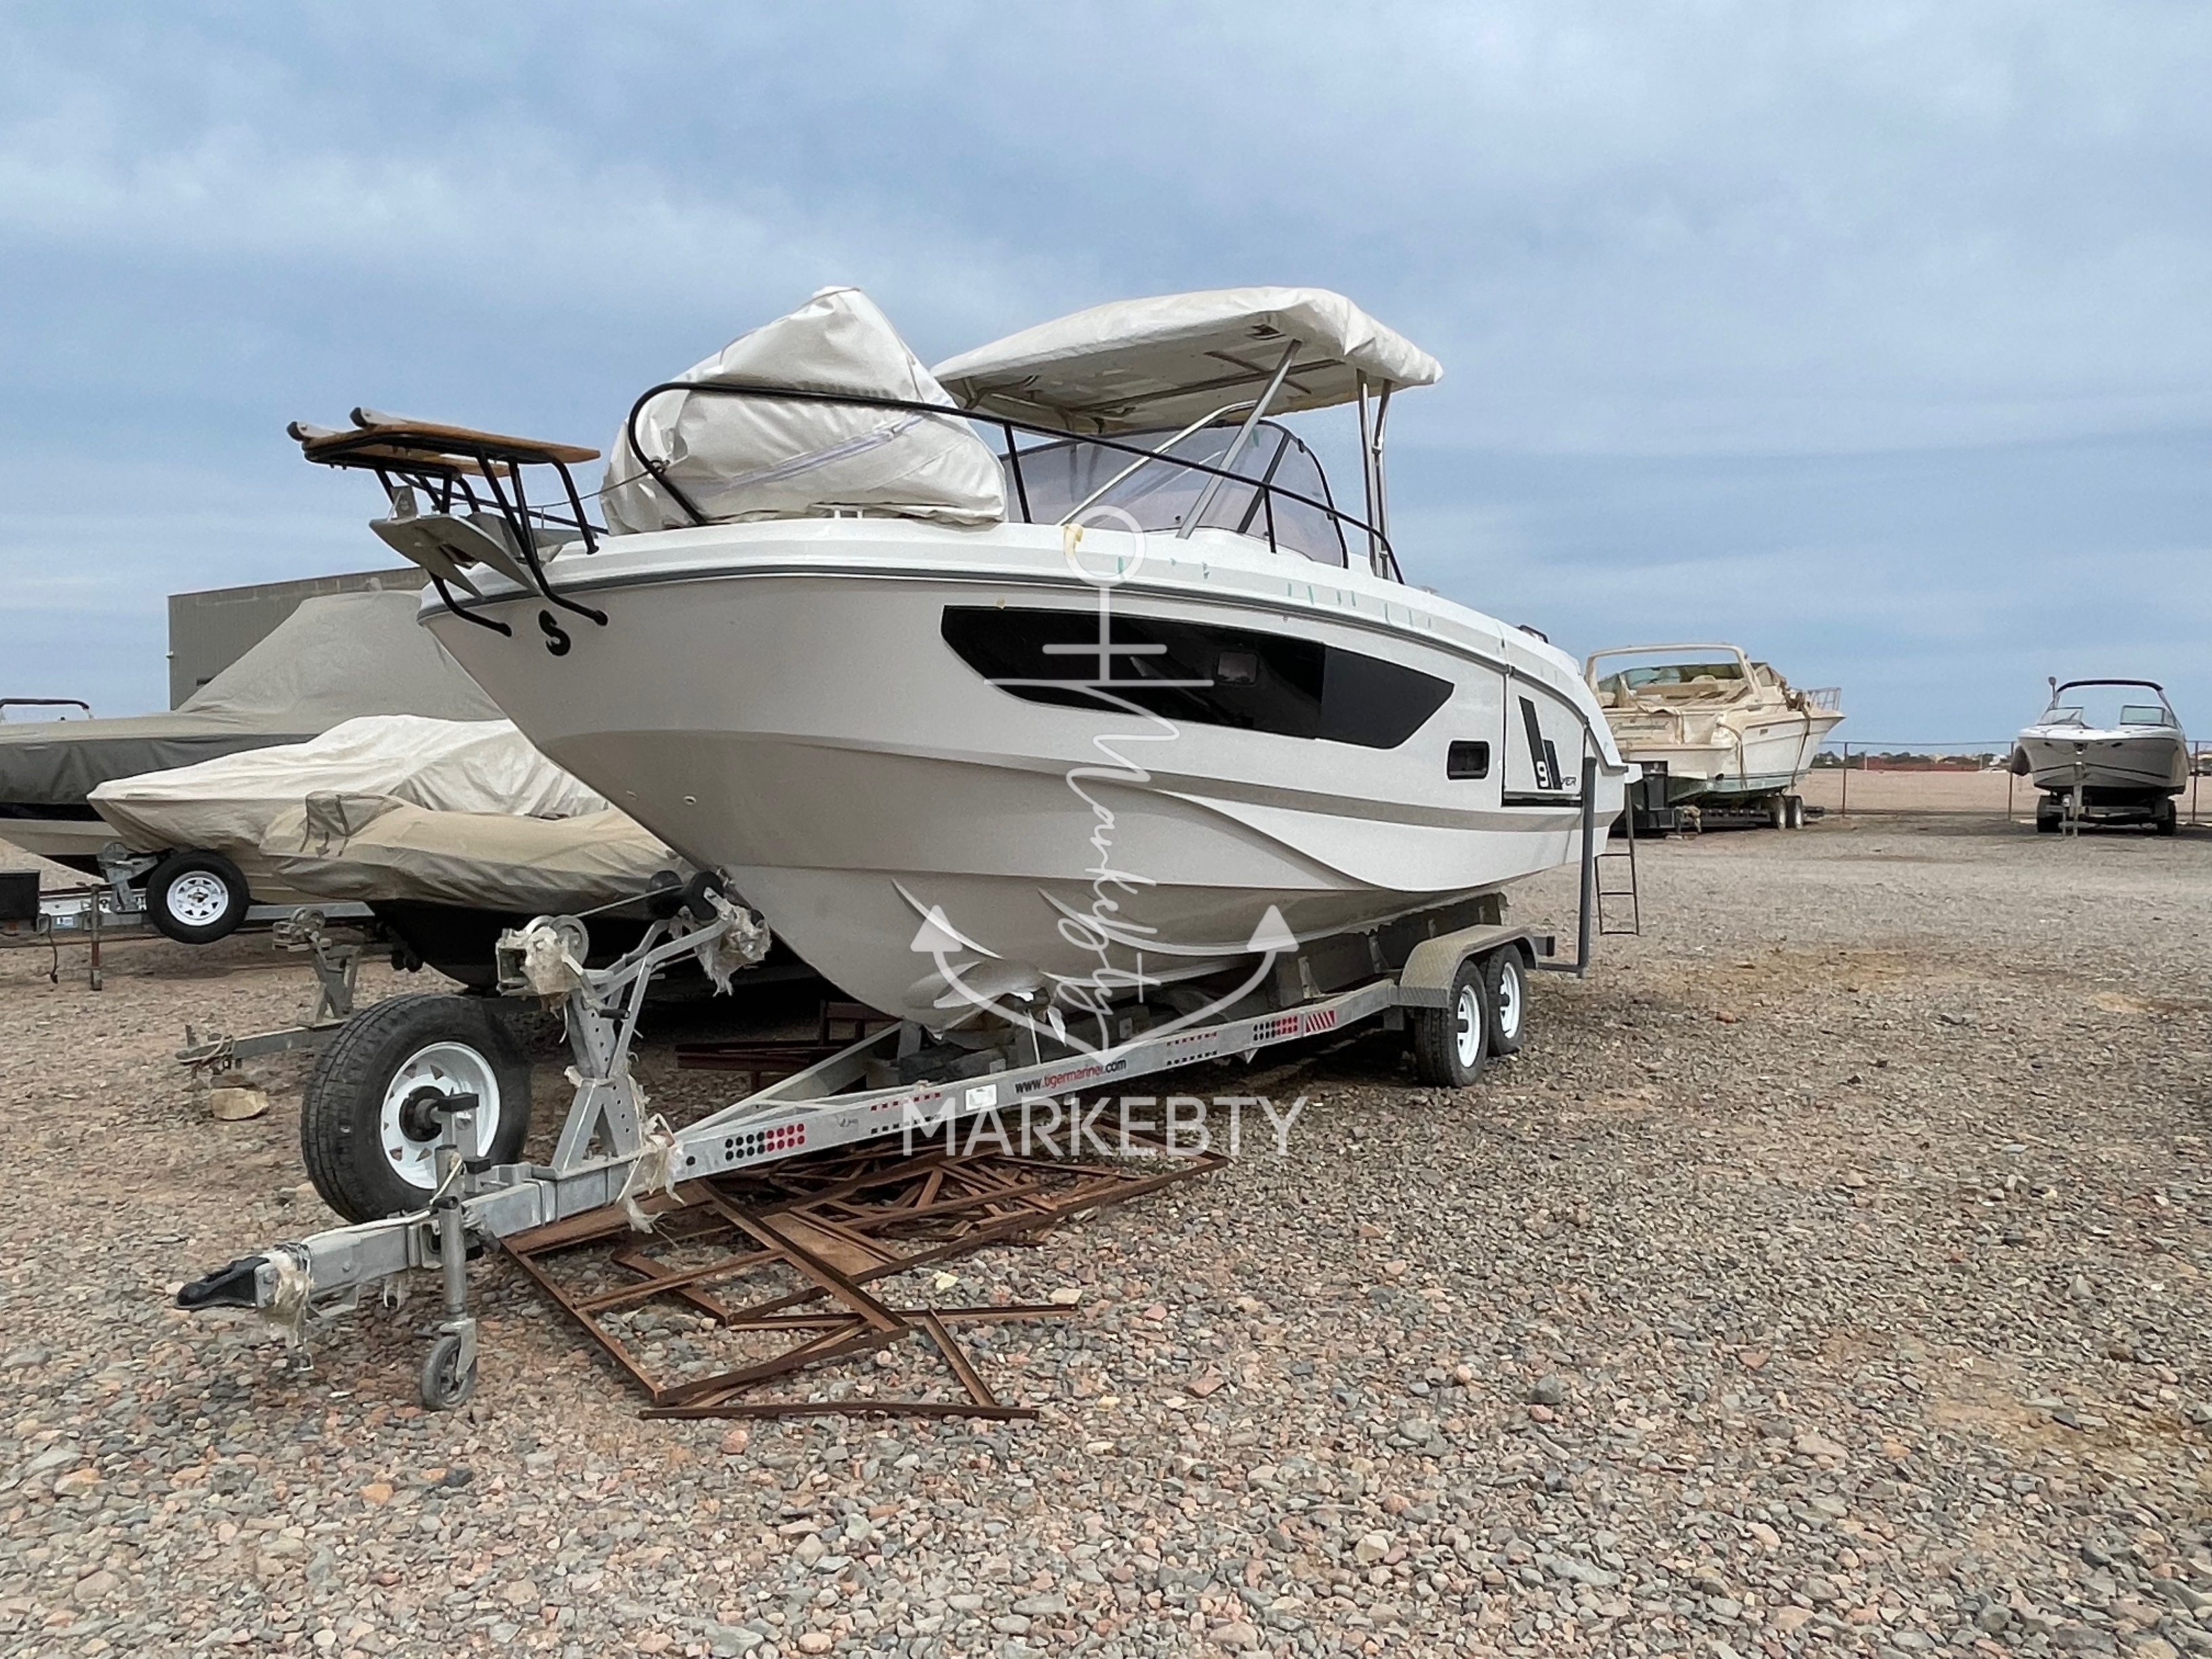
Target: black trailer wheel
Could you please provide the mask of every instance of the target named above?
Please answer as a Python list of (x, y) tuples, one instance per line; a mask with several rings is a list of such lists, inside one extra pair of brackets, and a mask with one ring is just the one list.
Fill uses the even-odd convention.
[(473, 1395), (477, 1382), (477, 1363), (473, 1354), (465, 1370), (459, 1361), (464, 1340), (457, 1333), (443, 1334), (432, 1346), (420, 1373), (419, 1394), (424, 1406), (430, 1410), (446, 1410), (459, 1407)]
[(251, 900), (246, 881), (235, 865), (218, 854), (199, 850), (186, 850), (171, 854), (151, 871), (147, 885), (148, 918), (157, 931), (176, 942), (194, 945), (210, 944), (233, 933), (245, 919)]
[(342, 1217), (356, 1223), (422, 1208), (434, 1190), (438, 1117), (429, 1108), (441, 1097), (470, 1093), (477, 1096), (477, 1146), (464, 1152), (496, 1164), (516, 1162), (529, 1132), (530, 1065), (514, 1034), (481, 1000), (452, 994), (419, 994), (392, 998), (355, 1015), (319, 1054), (304, 1091), (301, 1123), (302, 1159), (317, 1192)]
[(1526, 965), (1519, 950), (1510, 945), (1492, 953), (1483, 962), (1485, 998), (1488, 1018), (1486, 1040), (1489, 1053), (1500, 1058), (1518, 1053), (1525, 1040), (1528, 984)]
[(1417, 1008), (1411, 1011), (1412, 1046), (1416, 1072), (1421, 1081), (1432, 1086), (1460, 1088), (1470, 1085), (1480, 1079), (1488, 1057), (1490, 1016), (1482, 963), (1471, 959), (1460, 964), (1445, 1009)]
[(2035, 827), (2039, 833), (2055, 834), (2060, 832), (2063, 818), (2063, 808), (2054, 797), (2045, 795), (2039, 799), (2036, 809)]
[(2178, 833), (2179, 821), (2177, 803), (2170, 798), (2160, 802), (2156, 811), (2154, 820), (2155, 833), (2161, 836), (2172, 836)]

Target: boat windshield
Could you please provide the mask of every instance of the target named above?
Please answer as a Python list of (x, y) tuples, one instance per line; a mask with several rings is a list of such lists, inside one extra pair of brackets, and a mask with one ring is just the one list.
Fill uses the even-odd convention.
[(1238, 435), (1236, 425), (1204, 428), (1169, 443), (1172, 430), (1116, 434), (1116, 443), (1161, 453), (1157, 461), (1077, 437), (1019, 449), (1017, 460), (1003, 459), (1009, 503), (1024, 505), (1030, 522), (1054, 524), (1073, 515), (1079, 522), (1109, 527), (1170, 532), (1179, 529), (1211, 482), (1211, 476), (1174, 464), (1182, 460), (1220, 468), (1254, 483), (1222, 484), (1206, 504), (1199, 525), (1253, 536), (1321, 563), (1342, 568), (1348, 564), (1347, 547), (1339, 520), (1329, 513), (1287, 498), (1282, 490), (1334, 506), (1324, 472), (1310, 448), (1288, 429), (1268, 421), (1261, 424), (1233, 459), (1224, 453)]
[(2078, 725), (2092, 730), (2130, 726), (2174, 727), (2178, 723), (2171, 710), (2162, 703), (2142, 701), (2146, 688), (2136, 686), (2101, 686), (2087, 684), (2063, 687), (2040, 723), (2046, 725)]
[(1663, 702), (1688, 701), (1739, 691), (1745, 683), (1741, 664), (1733, 660), (1706, 660), (1676, 663), (1645, 663), (1624, 667), (1600, 678), (1595, 686), (1603, 697), (1622, 703), (1637, 696)]

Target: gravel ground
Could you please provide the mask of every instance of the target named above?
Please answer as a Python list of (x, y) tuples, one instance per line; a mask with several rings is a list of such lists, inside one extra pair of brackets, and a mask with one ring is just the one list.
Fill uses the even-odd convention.
[[(1422, 1091), (1376, 1041), (1188, 1082), (1197, 1091), (1310, 1096), (1285, 1158), (1259, 1157), (1004, 1257), (1024, 1291), (1080, 1287), (1071, 1320), (978, 1331), (973, 1345), (1004, 1390), (1047, 1410), (1035, 1425), (641, 1423), (634, 1399), (501, 1262), (479, 1273), (488, 1352), (471, 1409), (425, 1416), (412, 1401), (429, 1301), (345, 1323), (301, 1372), (259, 1328), (186, 1319), (167, 1305), (178, 1279), (328, 1219), (297, 1164), (295, 1067), (271, 1066), (277, 1104), (258, 1121), (212, 1123), (167, 1059), (186, 1018), (240, 1030), (305, 1012), (305, 974), (253, 939), (192, 954), (155, 941), (115, 948), (107, 991), (44, 981), (44, 957), (0, 953), (0, 1100), (27, 1149), (0, 1237), (0, 1372), (12, 1419), (0, 1455), (0, 1652), (915, 1654), (1981, 1652), (2212, 1653), (2212, 1379), (2202, 1299), (2212, 1245), (2205, 1077), (2212, 983), (2212, 836), (2048, 838), (1974, 819), (1894, 819), (1644, 846), (1644, 938), (1612, 941), (1590, 981), (1541, 978), (1528, 1049), (1463, 1095)], [(1566, 884), (1551, 882), (1523, 909), (1559, 915)], [(560, 1097), (552, 1065), (539, 1073), (541, 1117)]]

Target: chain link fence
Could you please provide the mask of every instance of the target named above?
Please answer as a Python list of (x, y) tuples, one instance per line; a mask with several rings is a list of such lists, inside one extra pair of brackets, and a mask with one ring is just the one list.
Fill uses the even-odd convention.
[[(1801, 788), (1807, 804), (1834, 815), (1899, 813), (1965, 813), (2032, 821), (2039, 793), (2030, 780), (2013, 775), (2008, 764), (2014, 741), (2009, 738), (1996, 740), (1891, 742), (1839, 740), (1822, 745)], [(2190, 785), (2178, 804), (2188, 824), (2212, 822), (2212, 793), (2199, 805), (2207, 774), (2212, 771), (2212, 746), (2192, 746)]]

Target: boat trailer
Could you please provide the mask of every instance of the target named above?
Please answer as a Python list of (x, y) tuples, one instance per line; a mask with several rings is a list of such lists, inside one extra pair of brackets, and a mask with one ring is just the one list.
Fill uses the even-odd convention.
[[(661, 969), (694, 957), (719, 983), (766, 951), (767, 930), (702, 876), (628, 954), (603, 969), (583, 967), (589, 936), (574, 917), (540, 918), (501, 941), (501, 991), (561, 1003), (574, 1060), (574, 1094), (549, 1164), (491, 1163), (482, 1156), (485, 1104), (465, 1062), (423, 1081), (370, 1127), (434, 1139), (434, 1181), (416, 1209), (343, 1225), (235, 1261), (179, 1290), (180, 1308), (258, 1310), (295, 1339), (416, 1269), (441, 1275), (447, 1317), (422, 1376), (422, 1398), (433, 1408), (458, 1405), (475, 1386), (477, 1328), (467, 1301), (466, 1258), (473, 1243), (514, 1236), (620, 1203), (647, 1223), (638, 1201), (687, 1182), (894, 1134), (938, 1137), (983, 1115), (1042, 1106), (1087, 1089), (1345, 1030), (1366, 1019), (1409, 1031), (1423, 1080), (1444, 1085), (1473, 1082), (1491, 1054), (1519, 1047), (1525, 1015), (1525, 972), (1553, 951), (1551, 937), (1504, 923), (1502, 899), (1474, 900), (1489, 919), (1447, 929), (1448, 911), (1394, 923), (1400, 965), (1385, 967), (1385, 928), (1357, 936), (1358, 983), (1327, 989), (1345, 970), (1319, 943), (1277, 964), (1269, 985), (1222, 1016), (1192, 1018), (1150, 1004), (1117, 1012), (1111, 1042), (1093, 1050), (1045, 1035), (1042, 1023), (934, 1036), (911, 1022), (885, 1027), (679, 1131), (649, 1115), (629, 1064), (647, 985)], [(482, 999), (451, 996), (413, 1000), (453, 1006), (448, 1047), (464, 1047), (483, 1026)]]

